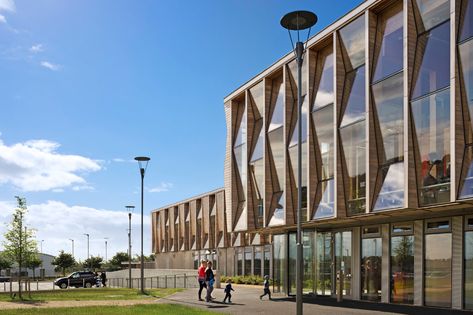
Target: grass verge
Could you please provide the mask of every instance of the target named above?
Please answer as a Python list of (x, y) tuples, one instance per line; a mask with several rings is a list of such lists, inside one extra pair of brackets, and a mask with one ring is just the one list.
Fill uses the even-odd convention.
[[(182, 289), (176, 289), (172, 288), (164, 289), (157, 289), (147, 290), (147, 295), (142, 295), (137, 289), (109, 288), (93, 288), (89, 289), (79, 288), (81, 289), (58, 290), (32, 292), (31, 299), (25, 293), (23, 297), (23, 301), (39, 301), (43, 302), (50, 301), (82, 301), (105, 300), (131, 300), (153, 298), (159, 298), (167, 296), (174, 293), (182, 291)], [(13, 301), (10, 297), (9, 293), (0, 293), (0, 301), (8, 302), (20, 300), (17, 296)]]
[(180, 305), (170, 304), (153, 304), (151, 305), (119, 306), (82, 307), (72, 308), (44, 308), (26, 309), (4, 310), (0, 313), (3, 315), (53, 315), (57, 314), (66, 315), (92, 314), (97, 315), (114, 315), (137, 314), (143, 315), (154, 314), (167, 315), (184, 314), (188, 315), (199, 314), (219, 314), (196, 308), (192, 308)]

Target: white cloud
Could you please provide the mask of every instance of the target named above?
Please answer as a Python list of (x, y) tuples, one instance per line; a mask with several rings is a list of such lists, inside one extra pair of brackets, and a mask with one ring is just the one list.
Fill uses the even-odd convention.
[(6, 20), (5, 16), (4, 16), (0, 14), (0, 23), (7, 24), (7, 20)]
[(120, 158), (114, 158), (113, 161), (119, 163), (126, 162), (124, 159)]
[(43, 67), (53, 71), (59, 71), (61, 69), (61, 65), (51, 63), (47, 61), (43, 61), (39, 64)]
[(58, 143), (46, 140), (32, 140), (22, 143), (14, 144), (10, 146), (6, 145), (0, 139), (0, 184), (5, 184), (9, 183), (24, 191), (43, 191), (61, 189), (72, 186), (88, 187), (86, 180), (82, 177), (82, 173), (98, 171), (102, 168), (97, 162), (89, 158), (78, 155), (69, 155), (61, 154), (56, 151), (60, 146)]
[(73, 186), (72, 189), (74, 191), (93, 190), (94, 190), (94, 187), (93, 187), (89, 185), (83, 185), (81, 186)]
[[(105, 257), (105, 237), (108, 237), (108, 256), (109, 260), (117, 251), (127, 252), (128, 242), (128, 213), (124, 211), (116, 211), (104, 209), (99, 209), (83, 206), (71, 206), (59, 201), (48, 201), (44, 203), (28, 205), (29, 212), (26, 217), (27, 226), (36, 229), (36, 237), (37, 241), (44, 240), (43, 251), (48, 254), (57, 255), (60, 250), (71, 252), (72, 245), (70, 239), (74, 239), (74, 252), (76, 259), (84, 260), (87, 255), (87, 238), (82, 233), (90, 233), (90, 255)], [(139, 253), (140, 243), (139, 233), (140, 227), (140, 216), (135, 213), (132, 217), (132, 254)], [(12, 212), (15, 207), (14, 202), (0, 202), (0, 222), (10, 222)], [(145, 256), (151, 252), (150, 216), (144, 215), (144, 242)], [(5, 224), (0, 224), (0, 249), (1, 251), (5, 228)]]
[(14, 1), (12, 0), (0, 0), (0, 11), (5, 11), (14, 12), (16, 11), (16, 7)]
[(31, 46), (29, 50), (31, 51), (29, 52), (36, 53), (43, 52), (44, 50), (44, 48), (42, 44), (38, 44)]
[(156, 187), (149, 189), (148, 188), (148, 192), (154, 193), (155, 191), (156, 193), (169, 191), (173, 186), (173, 184), (171, 183), (162, 182), (161, 184)]

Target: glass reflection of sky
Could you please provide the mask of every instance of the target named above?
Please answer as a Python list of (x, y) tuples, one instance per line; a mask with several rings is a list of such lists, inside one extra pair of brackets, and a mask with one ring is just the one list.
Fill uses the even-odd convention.
[(345, 63), (349, 63), (351, 67), (347, 68), (348, 71), (357, 67), (365, 63), (365, 17), (366, 16), (362, 15), (339, 31), (344, 46), (347, 52), (349, 60), (345, 61)]
[(377, 210), (385, 209), (402, 207), (404, 203), (404, 162), (399, 162), (389, 166), (389, 169), (385, 178), (381, 189), (379, 193), (378, 198), (374, 207), (375, 212)]

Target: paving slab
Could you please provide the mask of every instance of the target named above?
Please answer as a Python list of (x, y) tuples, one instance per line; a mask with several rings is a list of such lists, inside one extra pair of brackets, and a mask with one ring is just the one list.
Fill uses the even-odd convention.
[[(216, 299), (210, 303), (202, 301), (198, 301), (197, 289), (189, 289), (158, 300), (157, 303), (166, 303), (181, 304), (213, 311), (236, 315), (263, 314), (280, 315), (295, 314), (296, 310), (295, 298), (281, 295), (274, 295), (271, 301), (266, 297), (260, 300), (259, 296), (263, 293), (263, 289), (257, 287), (251, 286), (233, 285), (235, 292), (232, 292), (232, 304), (222, 303), (222, 301), (225, 295), (222, 289), (215, 289), (213, 293)], [(304, 314), (331, 315), (356, 315), (360, 314), (367, 315), (407, 314), (418, 315), (463, 314), (461, 315), (471, 314), (470, 312), (409, 306), (346, 300), (338, 303), (335, 299), (327, 297), (308, 297), (304, 299)], [(205, 296), (205, 289), (202, 296)]]

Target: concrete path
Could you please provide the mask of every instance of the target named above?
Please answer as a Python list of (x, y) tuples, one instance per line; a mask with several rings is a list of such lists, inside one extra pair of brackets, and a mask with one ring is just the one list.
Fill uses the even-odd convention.
[[(288, 298), (281, 295), (273, 295), (273, 300), (269, 301), (266, 296), (261, 302), (259, 296), (263, 292), (262, 288), (257, 288), (250, 286), (234, 285), (235, 292), (232, 292), (232, 304), (224, 304), (222, 301), (224, 297), (223, 289), (215, 289), (213, 294), (217, 298), (211, 303), (198, 301), (196, 289), (189, 289), (158, 300), (157, 303), (166, 303), (181, 304), (193, 307), (197, 307), (218, 312), (238, 315), (259, 314), (284, 315), (295, 314), (296, 305), (294, 298)], [(304, 313), (321, 315), (325, 314), (334, 315), (340, 314), (341, 315), (361, 314), (366, 315), (389, 314), (408, 314), (419, 315), (424, 314), (428, 315), (447, 314), (472, 314), (461, 311), (443, 310), (420, 307), (413, 307), (356, 301), (344, 301), (338, 304), (334, 299), (321, 297), (323, 298), (308, 298), (304, 300)]]

